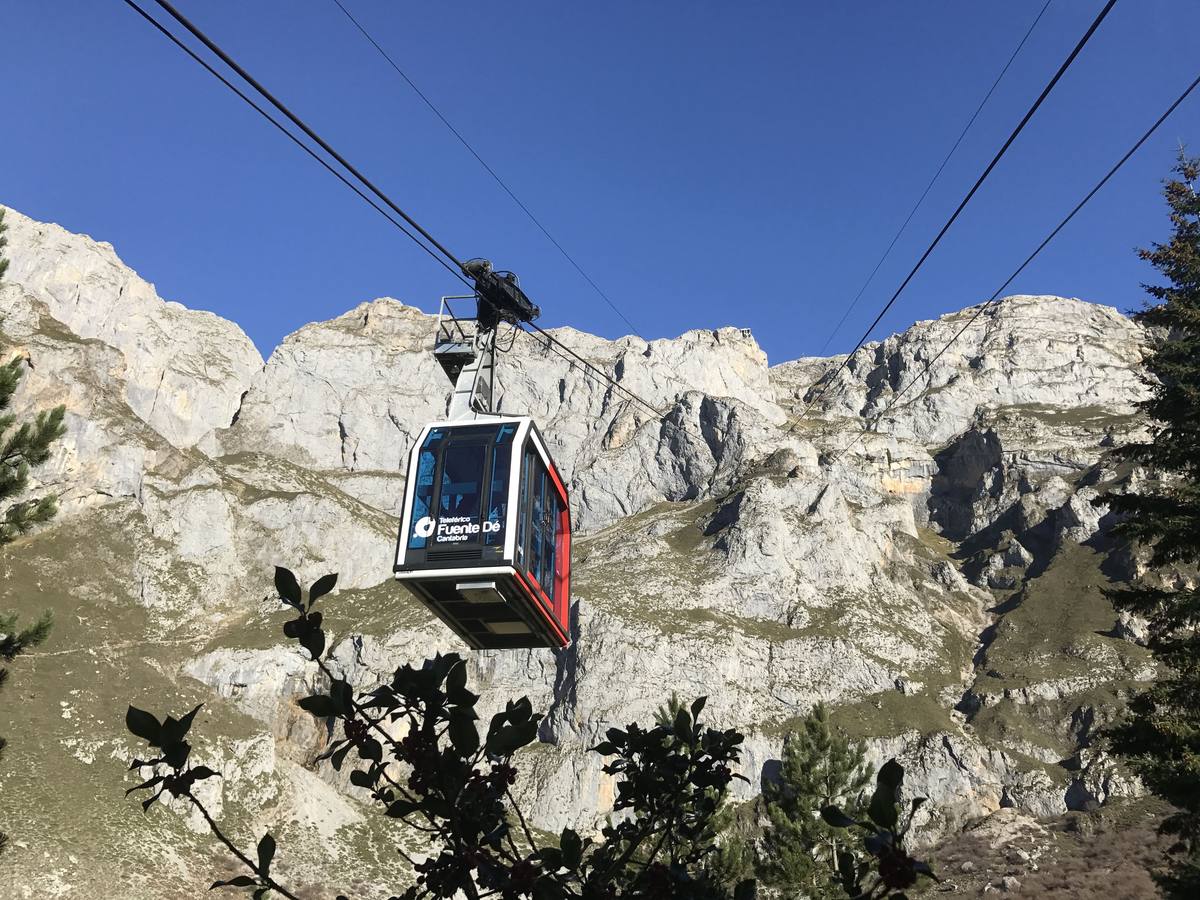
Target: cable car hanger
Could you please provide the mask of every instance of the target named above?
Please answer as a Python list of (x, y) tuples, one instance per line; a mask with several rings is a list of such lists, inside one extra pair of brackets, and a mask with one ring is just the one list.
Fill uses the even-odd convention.
[[(527, 415), (500, 415), (494, 409), (496, 352), (510, 349), (519, 327), (541, 313), (522, 291), (515, 273), (494, 270), (489, 260), (472, 259), (462, 265), (477, 284), (474, 294), (441, 298), (432, 353), (453, 385), (445, 421), (426, 424), (410, 449), (394, 571), (395, 578), (471, 647), (478, 649), (563, 648), (570, 642), (571, 509), (566, 486), (533, 420)], [(474, 316), (456, 315), (452, 301), (475, 301)], [(506, 322), (514, 330), (506, 348), (498, 343), (499, 331)]]

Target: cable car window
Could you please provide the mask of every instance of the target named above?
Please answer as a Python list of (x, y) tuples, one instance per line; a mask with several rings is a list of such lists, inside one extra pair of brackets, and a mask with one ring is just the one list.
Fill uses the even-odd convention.
[(415, 524), (408, 546), (413, 549), (425, 548), (428, 538), (421, 533), (424, 529), (422, 521), (429, 518), (433, 499), (438, 450), (445, 436), (441, 429), (432, 429), (421, 446), (418, 463), (411, 521)]
[(520, 481), (520, 505), (518, 511), (517, 561), (528, 569), (526, 543), (528, 528), (527, 522), (532, 484), (532, 454), (527, 451), (523, 457)]
[(512, 439), (516, 426), (504, 425), (498, 431), (491, 461), (491, 474), (484, 539), (485, 544), (490, 546), (503, 545), (508, 506), (508, 477), (511, 459)]
[(544, 502), (544, 471), (539, 463), (534, 462), (531, 468), (531, 493), (532, 497), (531, 534), (531, 555), (528, 566), (530, 572), (538, 582), (542, 584), (543, 568), (543, 556), (544, 544), (542, 539)]
[(560, 498), (556, 494), (554, 530), (555, 557), (557, 565), (554, 571), (553, 593), (556, 610), (565, 608), (568, 601), (567, 594), (568, 590), (567, 573), (566, 569), (569, 565), (568, 549), (568, 516)]
[(547, 595), (552, 597), (554, 589), (556, 551), (555, 526), (558, 516), (558, 500), (549, 477), (543, 474), (542, 483), (546, 494), (544, 502), (544, 519), (542, 529), (542, 538), (544, 547), (542, 555), (543, 569), (539, 576), (539, 580), (545, 589)]
[(452, 442), (444, 452), (439, 501), (439, 513), (434, 539), (435, 543), (459, 543), (477, 540), (481, 501), (481, 482), (484, 474), (485, 444)]

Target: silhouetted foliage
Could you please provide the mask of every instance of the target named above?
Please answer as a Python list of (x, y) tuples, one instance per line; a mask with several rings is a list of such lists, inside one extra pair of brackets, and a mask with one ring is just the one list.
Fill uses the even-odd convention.
[[(695, 848), (704, 851), (695, 855), (702, 872), (697, 879), (739, 894), (739, 890), (749, 892), (754, 881), (755, 863), (751, 842), (747, 841), (744, 827), (739, 827), (746, 811), (733, 801), (727, 789), (711, 794), (716, 803), (716, 812), (710, 817), (706, 826), (691, 841)], [(688, 710), (683, 700), (673, 691), (669, 699), (655, 711), (655, 724), (671, 728), (682, 713), (686, 714)]]
[(1116, 606), (1147, 618), (1150, 628), (1149, 647), (1162, 667), (1155, 684), (1132, 699), (1128, 718), (1107, 732), (1113, 749), (1124, 755), (1148, 786), (1179, 809), (1163, 823), (1164, 832), (1177, 836), (1170, 875), (1163, 878), (1163, 887), (1175, 896), (1200, 897), (1200, 632), (1200, 590), (1194, 568), (1200, 561), (1200, 199), (1194, 189), (1200, 174), (1200, 160), (1181, 156), (1164, 190), (1174, 230), (1170, 241), (1139, 252), (1165, 276), (1167, 285), (1146, 285), (1147, 292), (1160, 303), (1137, 314), (1139, 322), (1163, 329), (1163, 337), (1144, 361), (1151, 396), (1140, 404), (1151, 421), (1153, 440), (1120, 447), (1114, 455), (1142, 464), (1145, 474), (1128, 493), (1108, 493), (1097, 499), (1123, 517), (1112, 531), (1145, 550), (1152, 577), (1110, 593)]
[[(48, 412), (38, 413), (32, 422), (23, 423), (10, 433), (17, 417), (7, 411), (24, 371), (24, 360), (16, 357), (0, 367), (0, 503), (19, 496), (27, 489), (31, 467), (47, 461), (52, 443), (63, 433), (64, 408), (60, 406)], [(51, 631), (52, 618), (48, 612), (27, 628), (20, 628), (17, 615), (0, 612), (0, 663), (9, 663), (25, 651), (45, 641)], [(56, 505), (53, 496), (7, 503), (0, 521), (0, 545), (6, 544), (55, 515)], [(8, 242), (3, 234), (7, 227), (3, 221), (5, 209), (0, 208), (0, 279), (9, 265), (1, 253)], [(0, 690), (4, 687), (9, 675), (8, 667), (0, 664)], [(7, 836), (0, 831), (0, 854), (7, 843)], [(0, 736), (0, 759), (6, 746), (6, 740)]]
[[(670, 723), (610, 729), (593, 751), (607, 758), (602, 770), (616, 778), (614, 814), (596, 840), (566, 828), (549, 844), (532, 831), (511, 792), (518, 775), (513, 756), (535, 740), (542, 718), (527, 698), (511, 701), (480, 730), (476, 706), (479, 697), (467, 689), (467, 665), (457, 654), (437, 655), (420, 666), (402, 665), (386, 683), (362, 692), (332, 670), (325, 659), (326, 637), (318, 601), (336, 585), (336, 575), (324, 576), (309, 588), (307, 600), (291, 571), (277, 567), (275, 585), (280, 599), (296, 613), (284, 626), (284, 633), (305, 649), (328, 680), (328, 691), (300, 699), (299, 705), (317, 718), (331, 720), (337, 735), (322, 755), (336, 770), (352, 763), (350, 782), (369, 791), (382, 813), (422, 835), (430, 854), (421, 860), (396, 847), (413, 867), (416, 883), (398, 896), (404, 900), (427, 897), (574, 898), (684, 898), (704, 900), (730, 897), (730, 891), (710, 873), (712, 823), (732, 779), (743, 738), (737, 731), (710, 729), (701, 723), (706, 698), (675, 707)], [(147, 809), (164, 793), (197, 807), (217, 836), (251, 873), (212, 886), (252, 888), (256, 898), (274, 891), (294, 898), (269, 872), (276, 845), (269, 834), (260, 842), (257, 861), (231, 844), (192, 790), (196, 782), (219, 775), (205, 766), (191, 766), (188, 733), (196, 711), (160, 722), (155, 715), (130, 707), (127, 728), (156, 750), (154, 758), (133, 761), (130, 768), (148, 770), (151, 776), (129, 792), (152, 791), (142, 804)]]
[(820, 809), (838, 802), (854, 818), (865, 814), (861, 797), (870, 784), (874, 769), (865, 761), (865, 744), (850, 741), (831, 727), (824, 704), (817, 704), (785, 738), (780, 780), (764, 785), (763, 800), (769, 822), (761, 841), (760, 872), (766, 883), (813, 898), (841, 898), (847, 896), (839, 878), (839, 854), (856, 854), (855, 848), (845, 842), (845, 832), (830, 826), (820, 817)]
[(849, 815), (836, 805), (827, 805), (819, 811), (824, 821), (835, 829), (862, 833), (862, 855), (841, 848), (837, 854), (838, 880), (845, 893), (856, 900), (874, 900), (881, 897), (890, 900), (906, 900), (905, 891), (917, 885), (922, 878), (936, 878), (928, 865), (913, 858), (904, 848), (904, 841), (916, 811), (925, 802), (925, 798), (913, 799), (906, 821), (901, 826), (899, 801), (904, 775), (904, 769), (894, 758), (881, 767), (876, 779), (876, 787), (867, 807), (865, 820)]

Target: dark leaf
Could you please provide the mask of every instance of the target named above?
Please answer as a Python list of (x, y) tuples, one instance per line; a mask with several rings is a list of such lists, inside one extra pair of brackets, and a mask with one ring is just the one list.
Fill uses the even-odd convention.
[(573, 870), (578, 868), (582, 859), (582, 842), (578, 834), (570, 828), (564, 828), (560, 837), (560, 848), (562, 852), (562, 864), (565, 868)]
[(399, 799), (390, 804), (385, 813), (386, 816), (397, 818), (409, 815), (418, 809), (418, 804), (403, 799)]
[(162, 727), (157, 718), (150, 713), (130, 705), (127, 710), (126, 717), (126, 727), (130, 732), (146, 741), (153, 746), (159, 746), (162, 738)]
[(486, 748), (489, 753), (498, 756), (508, 756), (535, 740), (537, 729), (537, 722), (533, 720), (528, 720), (520, 726), (508, 725), (504, 726), (495, 733), (488, 736), (486, 743)]
[(297, 609), (301, 608), (301, 589), (293, 573), (289, 570), (276, 565), (274, 580), (276, 590), (280, 598), (289, 605)]
[(331, 698), (333, 706), (337, 713), (343, 715), (350, 715), (352, 711), (353, 692), (351, 687), (347, 681), (340, 679), (335, 679), (331, 685)]
[(313, 695), (303, 698), (298, 701), (298, 705), (303, 709), (320, 718), (330, 717), (336, 715), (336, 709), (333, 701), (329, 695)]
[(858, 872), (854, 854), (847, 850), (838, 850), (836, 854), (838, 875), (841, 884), (848, 894), (857, 894)]
[(125, 797), (138, 790), (147, 789), (161, 783), (166, 776), (158, 775), (140, 784), (125, 791)]
[(895, 827), (898, 817), (898, 810), (896, 800), (896, 789), (885, 783), (881, 779), (872, 797), (867, 811), (870, 819), (881, 828), (891, 830)]
[(887, 761), (881, 768), (877, 776), (877, 784), (889, 786), (894, 793), (899, 791), (903, 781), (904, 774), (904, 770), (902, 766), (896, 759), (892, 758)]
[(264, 878), (269, 875), (270, 867), (276, 851), (276, 841), (268, 831), (264, 835), (258, 844), (257, 849), (259, 872)]
[(877, 857), (883, 854), (892, 845), (891, 832), (886, 831), (875, 831), (865, 836), (864, 841), (864, 848), (870, 854)]
[(193, 781), (198, 781), (207, 779), (213, 777), (221, 777), (221, 774), (204, 765), (200, 765), (194, 767), (189, 770), (189, 775)]
[(336, 584), (338, 576), (336, 572), (323, 576), (313, 583), (309, 590), (309, 600), (308, 605), (310, 609), (319, 599), (330, 592)]
[(527, 697), (523, 697), (514, 703), (508, 704), (509, 721), (514, 725), (521, 725), (529, 721), (532, 714), (532, 707), (531, 703)]
[(701, 696), (694, 701), (691, 706), (691, 714), (694, 721), (698, 721), (701, 713), (705, 707), (707, 700), (707, 696)]
[(340, 748), (349, 746), (349, 742), (345, 740), (336, 740), (329, 745), (326, 749), (316, 760), (319, 761), (330, 759)]
[(616, 754), (617, 750), (616, 746), (612, 743), (608, 741), (604, 741), (591, 748), (591, 751), (607, 756)]
[(169, 717), (162, 725), (162, 737), (164, 744), (182, 740), (187, 734), (198, 711), (202, 708), (203, 704), (199, 704), (180, 720)]
[(820, 808), (820, 814), (823, 820), (830, 825), (837, 828), (848, 828), (857, 824), (856, 820), (847, 815), (839, 807), (832, 805), (827, 805)]
[(350, 779), (351, 783), (357, 786), (365, 788), (373, 788), (376, 779), (366, 770), (355, 770), (350, 773)]
[(451, 669), (448, 674), (446, 682), (446, 691), (447, 695), (452, 697), (457, 693), (465, 690), (467, 678), (467, 668), (465, 663), (460, 663)]
[(380, 743), (373, 738), (367, 737), (362, 739), (358, 746), (358, 751), (361, 758), (375, 762), (382, 761), (382, 747)]
[(474, 721), (474, 713), (468, 709), (456, 709), (450, 715), (448, 731), (451, 742), (454, 748), (461, 756), (466, 757), (470, 756), (478, 750), (480, 743), (478, 731)]
[(216, 881), (210, 886), (210, 890), (220, 887), (248, 887), (258, 884), (256, 880), (246, 875), (240, 875), (231, 879), (223, 881)]
[(324, 632), (318, 627), (307, 630), (300, 638), (300, 643), (310, 654), (312, 659), (316, 660), (320, 658), (325, 649), (326, 639)]
[(185, 765), (191, 750), (190, 742), (184, 741), (179, 741), (164, 746), (163, 760), (169, 766), (175, 769), (181, 769)]
[(692, 721), (688, 710), (681, 707), (677, 713), (674, 722), (674, 730), (676, 738), (681, 742), (686, 744), (690, 742), (692, 738)]
[(336, 771), (340, 771), (342, 765), (348, 752), (353, 746), (349, 743), (346, 744), (333, 753), (330, 757), (331, 764)]

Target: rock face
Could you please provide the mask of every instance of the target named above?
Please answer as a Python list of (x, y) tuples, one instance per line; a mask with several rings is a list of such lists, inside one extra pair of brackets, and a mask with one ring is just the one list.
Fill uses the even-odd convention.
[(160, 299), (153, 288), (119, 260), (112, 246), (69, 233), (57, 225), (36, 222), (10, 209), (4, 218), (8, 229), (10, 266), (6, 278), (43, 303), (50, 316), (82, 339), (96, 339), (120, 353), (125, 402), (135, 414), (176, 447), (190, 447), (215, 428), (227, 425), (236, 411), (242, 394), (263, 365), (256, 349), (238, 326), (211, 313), (196, 311)]
[[(823, 699), (842, 728), (869, 741), (873, 760), (902, 757), (913, 793), (929, 796), (918, 831), (927, 841), (1005, 806), (1046, 816), (1138, 793), (1137, 784), (1089, 745), (1091, 734), (1152, 671), (1133, 622), (1119, 623), (1101, 588), (1129, 567), (1105, 542), (1105, 512), (1090, 505), (1101, 486), (1129, 476), (1108, 466), (1104, 451), (1142, 429), (1133, 406), (1144, 390), (1135, 373), (1147, 336), (1113, 309), (1055, 297), (1011, 297), (974, 318), (973, 308), (924, 323), (843, 358), (769, 365), (750, 334), (734, 328), (689, 332), (674, 340), (602, 339), (563, 328), (555, 336), (662, 412), (659, 417), (531, 337), (520, 335), (499, 370), (501, 409), (535, 415), (569, 481), (575, 522), (574, 641), (569, 650), (473, 654), (474, 687), (490, 705), (525, 694), (547, 714), (539, 744), (526, 755), (521, 800), (541, 828), (588, 827), (608, 810), (614, 787), (588, 749), (609, 726), (648, 718), (671, 692), (708, 696), (711, 722), (746, 733), (747, 798), (776, 770), (787, 723)], [(271, 564), (288, 564), (305, 580), (338, 570), (339, 590), (328, 602), (334, 667), (366, 686), (400, 664), (457, 647), (452, 636), (389, 580), (404, 457), (418, 428), (444, 414), (450, 387), (429, 353), (434, 319), (395, 300), (377, 300), (288, 336), (264, 365), (236, 325), (162, 301), (103, 244), (10, 213), (10, 275), (0, 290), (0, 340), (29, 359), (17, 411), (67, 404), (69, 433), (37, 478), (65, 499), (54, 525), (3, 550), (3, 608), (58, 610), (60, 626), (27, 675), (45, 700), (19, 706), (0, 799), (0, 820), (15, 837), (15, 896), (40, 896), (47, 877), (67, 892), (108, 883), (131, 867), (128, 897), (180, 896), (214, 874), (210, 843), (173, 812), (153, 818), (110, 804), (133, 746), (120, 727), (126, 702), (164, 712), (169, 698), (206, 703), (203, 752), (227, 773), (210, 798), (245, 836), (268, 826), (311, 854), (280, 860), (298, 878), (331, 887), (354, 875), (381, 891), (401, 877), (377, 819), (341, 775), (314, 763), (328, 737), (293, 701), (320, 684), (317, 672), (279, 637), (279, 614), (267, 603)], [(871, 431), (862, 431), (964, 324), (963, 336)], [(57, 783), (105, 785), (74, 804), (51, 796)], [(60, 823), (96, 820), (99, 834)], [(60, 862), (41, 875), (43, 848)]]

